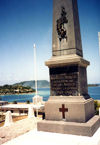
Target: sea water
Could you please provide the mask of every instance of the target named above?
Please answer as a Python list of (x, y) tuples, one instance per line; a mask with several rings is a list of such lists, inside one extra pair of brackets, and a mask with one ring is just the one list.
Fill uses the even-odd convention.
[[(7, 95), (1, 96), (2, 100), (3, 101), (14, 102), (15, 101), (20, 102), (24, 102), (28, 101), (32, 102), (32, 98), (34, 97), (35, 93), (31, 94), (27, 94), (21, 95)], [(89, 94), (92, 98), (96, 100), (100, 100), (100, 87), (90, 87), (88, 88)], [(43, 96), (43, 100), (46, 101), (49, 99), (50, 93), (50, 89), (48, 88), (41, 88), (43, 89), (38, 89), (38, 94), (41, 96)]]

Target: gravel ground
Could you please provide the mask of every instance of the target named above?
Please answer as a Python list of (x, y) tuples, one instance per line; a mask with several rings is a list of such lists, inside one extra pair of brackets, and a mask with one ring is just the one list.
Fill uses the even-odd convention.
[(37, 125), (37, 121), (42, 120), (40, 118), (36, 119), (37, 118), (28, 118), (18, 121), (7, 127), (1, 127), (0, 130), (0, 144), (2, 144), (12, 139), (17, 137), (30, 131), (30, 130), (34, 130), (32, 129), (36, 128)]

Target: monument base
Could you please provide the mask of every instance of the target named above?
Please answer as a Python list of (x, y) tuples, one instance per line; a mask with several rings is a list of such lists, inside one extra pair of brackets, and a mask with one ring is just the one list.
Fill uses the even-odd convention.
[(86, 100), (85, 98), (84, 100), (84, 96), (50, 96), (49, 100), (45, 103), (45, 119), (47, 120), (58, 121), (62, 121), (64, 118), (66, 121), (67, 122), (71, 122), (84, 123), (91, 119), (95, 114), (94, 109), (94, 100), (91, 98)]
[(38, 122), (37, 127), (38, 131), (52, 132), (55, 133), (70, 134), (76, 135), (87, 136), (91, 136), (89, 137), (93, 136), (93, 135), (97, 130), (100, 126), (100, 118), (99, 116), (95, 116), (88, 121), (89, 122), (84, 123), (68, 122), (62, 121), (58, 121), (44, 120), (40, 122)]

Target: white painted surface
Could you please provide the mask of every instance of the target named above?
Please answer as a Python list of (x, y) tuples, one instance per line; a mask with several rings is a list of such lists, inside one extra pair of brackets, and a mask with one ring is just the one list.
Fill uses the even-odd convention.
[(35, 94), (37, 97), (37, 67), (36, 54), (36, 45), (34, 44), (33, 48), (34, 46), (34, 74), (35, 86)]
[(42, 105), (43, 101), (43, 97), (38, 95), (36, 96), (34, 96), (33, 99), (33, 104), (36, 105)]
[(30, 105), (32, 104), (10, 104), (2, 106), (0, 108), (22, 108), (20, 109), (25, 108), (29, 108), (29, 106), (33, 106), (34, 109), (38, 109), (36, 108), (40, 109), (44, 107), (44, 105), (38, 105), (37, 107), (36, 103), (34, 106), (34, 104)]
[(93, 137), (78, 136), (74, 135), (59, 134), (55, 133), (39, 132), (37, 130), (33, 130), (27, 133), (12, 140), (2, 145), (100, 145), (100, 128), (99, 128), (96, 133), (95, 133)]
[(9, 126), (13, 123), (12, 118), (11, 111), (7, 111), (6, 113), (5, 122), (4, 126)]
[(34, 113), (33, 106), (29, 106), (28, 111), (28, 118), (36, 117), (34, 115)]

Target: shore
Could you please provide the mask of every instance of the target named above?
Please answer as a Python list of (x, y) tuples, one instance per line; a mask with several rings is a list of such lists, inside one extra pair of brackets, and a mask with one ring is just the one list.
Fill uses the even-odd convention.
[(97, 101), (99, 104), (100, 102), (100, 100), (94, 100)]
[(35, 92), (30, 92), (28, 93), (21, 93), (9, 94), (0, 94), (0, 96), (4, 96), (13, 95), (24, 95), (31, 94), (35, 94)]

